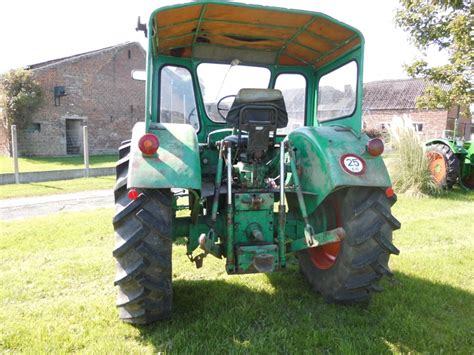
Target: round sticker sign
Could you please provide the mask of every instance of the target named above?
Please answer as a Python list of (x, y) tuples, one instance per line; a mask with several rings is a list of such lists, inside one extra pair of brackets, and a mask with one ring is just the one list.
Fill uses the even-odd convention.
[(366, 168), (366, 164), (364, 160), (360, 157), (354, 154), (346, 154), (341, 157), (340, 162), (343, 169), (348, 173), (354, 175), (361, 175), (365, 173)]

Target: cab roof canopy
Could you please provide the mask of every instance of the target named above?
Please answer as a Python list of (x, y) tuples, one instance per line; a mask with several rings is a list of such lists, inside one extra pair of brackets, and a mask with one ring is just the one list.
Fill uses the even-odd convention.
[(155, 54), (178, 57), (228, 62), (236, 58), (246, 63), (263, 64), (274, 64), (294, 66), (311, 66), (319, 68), (362, 44), (362, 35), (355, 29), (320, 13), (243, 4), (208, 1), (200, 1), (191, 3), (162, 8), (153, 13), (151, 23), (153, 30), (153, 45)]

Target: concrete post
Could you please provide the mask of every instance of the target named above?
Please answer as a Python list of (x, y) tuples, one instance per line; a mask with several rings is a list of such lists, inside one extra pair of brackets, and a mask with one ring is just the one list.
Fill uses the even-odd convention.
[(17, 135), (16, 124), (11, 126), (12, 144), (12, 154), (14, 166), (15, 183), (18, 184), (20, 183), (19, 178), (18, 154), (18, 150)]
[(88, 139), (88, 128), (87, 126), (83, 126), (83, 149), (84, 157), (85, 173), (85, 177), (89, 178), (89, 158)]

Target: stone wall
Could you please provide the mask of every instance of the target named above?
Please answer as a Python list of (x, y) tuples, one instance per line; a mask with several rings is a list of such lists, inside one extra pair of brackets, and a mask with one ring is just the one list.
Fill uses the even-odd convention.
[(414, 128), (418, 131), (422, 141), (441, 136), (444, 130), (446, 130), (447, 120), (447, 110), (437, 110), (433, 111), (429, 110), (374, 110), (370, 111), (364, 112), (363, 119), (366, 129), (382, 129), (387, 128), (388, 124), (390, 124), (395, 116), (399, 116), (403, 117), (405, 115), (412, 120), (413, 124), (417, 126)]
[[(94, 154), (115, 153), (122, 140), (130, 139), (132, 126), (138, 121), (144, 121), (145, 83), (131, 79), (132, 69), (145, 69), (145, 51), (137, 42), (122, 45), (86, 54), (32, 69), (35, 78), (43, 88), (45, 100), (43, 105), (32, 119), (32, 126), (18, 134), (18, 146), (21, 155), (51, 156), (60, 156), (70, 154), (80, 154), (82, 150), (82, 126), (87, 125), (89, 133), (89, 153)], [(54, 90), (56, 86), (64, 86), (66, 95), (55, 101)]]

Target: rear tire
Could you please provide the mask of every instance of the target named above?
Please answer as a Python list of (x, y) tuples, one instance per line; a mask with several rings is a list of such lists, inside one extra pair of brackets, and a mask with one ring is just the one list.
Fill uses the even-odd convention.
[(452, 188), (457, 181), (459, 174), (459, 160), (453, 152), (450, 147), (444, 144), (434, 144), (427, 147), (426, 154), (430, 162), (429, 167), (431, 173), (435, 181), (440, 188)]
[(113, 222), (116, 238), (116, 245), (113, 255), (116, 260), (117, 275), (114, 284), (119, 287), (117, 301), (120, 318), (125, 322), (137, 324), (146, 324), (158, 320), (170, 318), (172, 305), (171, 263), (172, 243), (172, 196), (170, 190), (143, 190), (135, 201), (128, 198), (127, 181), (129, 164), (130, 142), (124, 142), (119, 151), (119, 160), (116, 167), (117, 175), (117, 182), (114, 190), (116, 210)]
[(399, 250), (392, 244), (392, 231), (400, 228), (400, 223), (392, 215), (390, 211), (391, 202), (385, 195), (382, 189), (374, 188), (350, 188), (337, 195), (335, 205), (325, 206), (328, 214), (328, 229), (341, 226), (346, 230), (346, 237), (338, 246), (328, 250), (328, 254), (334, 253), (333, 262), (329, 257), (325, 260), (317, 259), (326, 254), (315, 248), (308, 249), (299, 253), (298, 258), (302, 273), (314, 290), (320, 293), (327, 302), (347, 304), (365, 302), (369, 300), (372, 293), (382, 290), (378, 283), (383, 276), (393, 276), (387, 264), (390, 254), (399, 254)]

